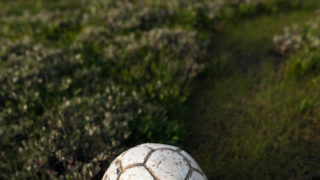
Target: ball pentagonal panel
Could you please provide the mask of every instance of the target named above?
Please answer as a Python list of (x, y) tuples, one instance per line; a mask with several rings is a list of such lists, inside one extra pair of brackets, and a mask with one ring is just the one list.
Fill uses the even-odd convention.
[(120, 179), (118, 180), (155, 180), (150, 173), (146, 170), (144, 166), (137, 166), (126, 170), (125, 172), (120, 175)]
[(171, 150), (156, 150), (156, 151), (152, 153), (146, 163), (146, 167), (158, 178), (161, 180), (181, 180), (186, 178), (189, 170), (190, 168), (188, 164), (182, 156), (178, 153)]

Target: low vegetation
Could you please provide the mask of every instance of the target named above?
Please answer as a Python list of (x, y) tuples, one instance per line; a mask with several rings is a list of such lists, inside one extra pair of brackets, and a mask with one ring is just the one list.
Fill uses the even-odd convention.
[(277, 52), (285, 56), (289, 57), (287, 64), (286, 72), (286, 76), (291, 78), (300, 79), (307, 76), (314, 78), (319, 74), (320, 70), (320, 60), (319, 62), (320, 55), (320, 51), (319, 47), (320, 43), (319, 35), (320, 33), (320, 29), (319, 18), (315, 18), (310, 20), (306, 23), (302, 23), (294, 25), (294, 27), (289, 27), (285, 28), (284, 33), (274, 37), (275, 46), (278, 51)]
[[(142, 142), (156, 142), (182, 145), (188, 148), (198, 144), (191, 140), (185, 143), (186, 136), (202, 137), (200, 132), (195, 132), (197, 121), (192, 122), (193, 130), (188, 130), (189, 124), (186, 120), (190, 111), (190, 103), (194, 98), (194, 90), (200, 87), (195, 82), (205, 76), (217, 78), (226, 77), (233, 67), (227, 51), (234, 51), (233, 47), (224, 44), (233, 41), (237, 33), (229, 33), (229, 24), (236, 21), (245, 21), (253, 16), (266, 16), (270, 14), (303, 9), (304, 3), (298, 0), (268, 0), (236, 1), (232, 0), (172, 1), (167, 0), (163, 1), (146, 0), (142, 1), (108, 1), (92, 0), (66, 1), (19, 0), (15, 1), (0, 1), (0, 120), (0, 179), (73, 179), (100, 178), (113, 158), (126, 148)], [(303, 35), (289, 28), (284, 35), (276, 36), (274, 50), (283, 57), (295, 58), (291, 54), (297, 52), (295, 57), (305, 57), (313, 65), (289, 65), (285, 73), (304, 75), (318, 68), (317, 53), (307, 40), (310, 35), (317, 35), (313, 25), (304, 26)], [(306, 99), (300, 105), (303, 112), (309, 114), (310, 108), (318, 105), (314, 99)], [(215, 174), (207, 169), (218, 169), (200, 159), (209, 177), (222, 177), (225, 171)], [(211, 145), (202, 152), (191, 151), (195, 154), (204, 155), (203, 159), (213, 160)], [(310, 176), (289, 176), (294, 177), (314, 177), (314, 167), (306, 170)], [(298, 72), (290, 66), (302, 66), (305, 72)], [(213, 133), (218, 133), (211, 139), (222, 136), (219, 129), (214, 129)], [(270, 170), (267, 160), (259, 168)], [(228, 92), (228, 86), (225, 90), (212, 87), (215, 92)], [(314, 54), (306, 57), (303, 53), (306, 48)], [(202, 107), (193, 108), (198, 110), (191, 116), (197, 116)], [(252, 117), (252, 121), (263, 121), (259, 117)], [(218, 122), (208, 119), (209, 126)], [(269, 110), (277, 110), (277, 106), (272, 105)], [(250, 141), (247, 145), (248, 153), (252, 145)], [(215, 160), (219, 168), (226, 167)], [(254, 50), (255, 45), (243, 46)], [(269, 51), (264, 45), (261, 52)], [(299, 166), (287, 170), (298, 170)], [(203, 97), (197, 99), (208, 98), (205, 92)], [(268, 40), (272, 40), (271, 35), (267, 35)], [(231, 104), (229, 109), (237, 109)], [(233, 168), (242, 169), (234, 164)], [(252, 41), (260, 36), (253, 36)], [(285, 170), (282, 177), (287, 177)], [(288, 45), (287, 41), (295, 41)], [(202, 89), (210, 91), (210, 87)], [(270, 132), (265, 128), (265, 133)]]

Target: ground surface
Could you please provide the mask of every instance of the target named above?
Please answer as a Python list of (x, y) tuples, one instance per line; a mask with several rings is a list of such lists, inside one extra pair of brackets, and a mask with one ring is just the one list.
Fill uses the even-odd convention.
[(307, 81), (294, 81), (283, 77), (283, 68), (285, 60), (278, 57), (272, 52), (272, 40), (274, 35), (282, 31), (284, 27), (297, 23), (302, 23), (315, 16), (315, 11), (319, 3), (315, 1), (302, 10), (288, 11), (273, 15), (264, 15), (225, 25), (225, 30), (214, 42), (221, 41), (213, 47), (212, 66), (195, 82), (196, 88), (188, 103), (191, 110), (191, 117), (187, 123), (187, 130), (189, 137), (186, 143), (186, 148), (202, 166), (203, 170), (207, 173), (209, 179), (309, 179), (320, 177), (319, 155), (320, 139), (319, 135), (320, 123), (318, 118), (320, 114), (318, 103), (320, 96), (320, 87)]

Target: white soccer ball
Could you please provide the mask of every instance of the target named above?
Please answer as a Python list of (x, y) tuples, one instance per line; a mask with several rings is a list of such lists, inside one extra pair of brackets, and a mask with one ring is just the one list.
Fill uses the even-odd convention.
[(112, 162), (101, 180), (208, 180), (204, 173), (194, 159), (186, 152), (177, 147), (168, 145), (149, 143), (145, 143), (147, 144), (142, 144), (129, 149), (121, 154)]

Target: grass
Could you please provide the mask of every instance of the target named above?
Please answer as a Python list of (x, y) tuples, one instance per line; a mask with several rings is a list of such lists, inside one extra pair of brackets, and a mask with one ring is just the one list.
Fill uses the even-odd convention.
[(191, 116), (186, 124), (189, 137), (185, 144), (186, 148), (197, 160), (207, 174), (209, 179), (311, 179), (320, 177), (320, 137), (319, 133), (320, 127), (320, 103), (320, 88), (319, 83), (313, 83), (309, 81), (296, 81), (284, 78), (284, 60), (272, 54), (272, 39), (275, 34), (281, 32), (285, 26), (303, 22), (314, 17), (314, 12), (318, 4), (315, 0), (301, 10), (284, 12), (272, 15), (262, 15), (258, 17), (248, 18), (239, 22), (224, 25), (222, 34), (212, 42), (220, 42), (212, 47), (213, 51), (211, 66), (205, 72), (195, 83), (196, 88), (188, 102)]

